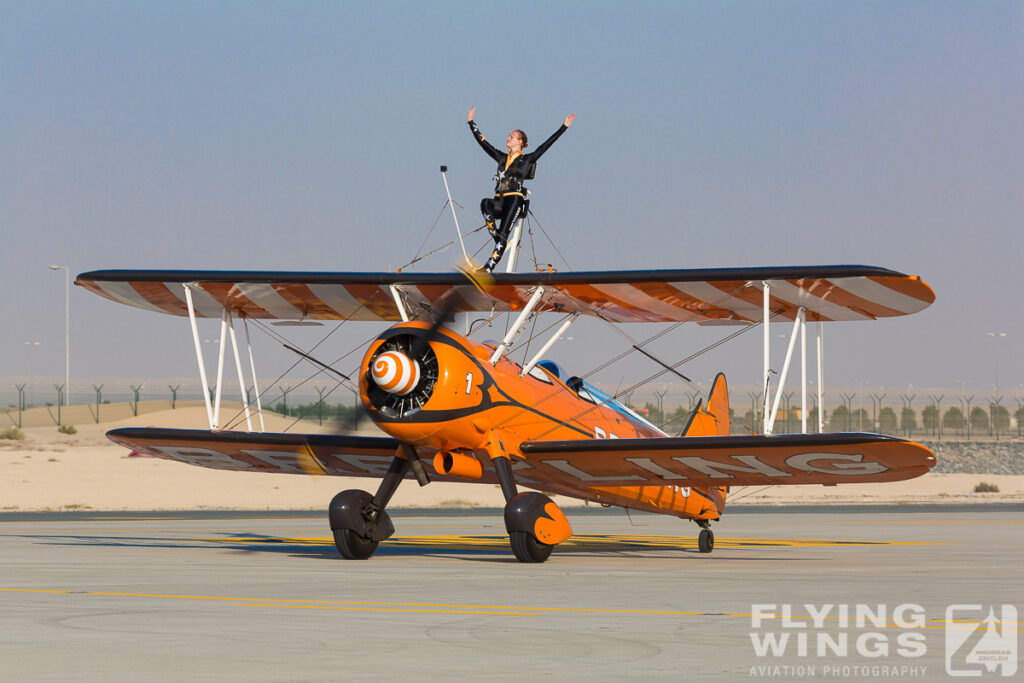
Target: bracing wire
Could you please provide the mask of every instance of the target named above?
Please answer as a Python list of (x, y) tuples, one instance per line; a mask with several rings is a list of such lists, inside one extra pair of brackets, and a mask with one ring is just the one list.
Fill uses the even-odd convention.
[[(261, 330), (273, 339), (283, 344), (291, 344), (297, 346), (294, 342), (256, 318), (251, 318), (255, 328)], [(342, 320), (309, 349), (309, 352), (313, 352), (323, 344), (347, 322), (370, 302), (360, 304), (348, 318)], [(304, 359), (300, 357), (296, 361), (259, 393), (258, 398), (262, 399), (266, 397), (269, 391), (274, 388), (286, 377), (288, 373), (295, 369)], [(237, 426), (244, 417), (244, 408), (226, 421), (229, 426)], [(306, 383), (325, 371), (321, 369), (310, 377), (303, 381), (297, 386), (302, 386)]]
[[(759, 326), (762, 321), (756, 321), (688, 356), (670, 367), (676, 368)], [(587, 372), (580, 378), (586, 378), (608, 367), (635, 350), (632, 346), (624, 352)], [(607, 400), (613, 400), (665, 374), (668, 370), (661, 371), (635, 384), (623, 391), (618, 391)], [(643, 347), (684, 322), (694, 319), (697, 314), (693, 314), (686, 320), (680, 321), (669, 328), (658, 333), (636, 346)], [(604, 405), (605, 401), (587, 408), (568, 420), (568, 422), (575, 420)], [(556, 387), (550, 392), (535, 403), (535, 408), (560, 393), (561, 389)], [(518, 416), (521, 412), (509, 416), (498, 425), (500, 427)], [(555, 426), (535, 438), (542, 438), (559, 428)], [(720, 300), (711, 303), (716, 305), (730, 296), (730, 293), (724, 293)]]
[[(434, 255), (445, 252), (458, 242), (458, 239), (453, 239), (428, 253), (421, 256), (420, 253), (436, 227), (441, 217), (449, 205), (447, 199), (441, 210), (416, 253), (416, 256), (410, 261), (397, 270), (401, 271), (418, 262), (426, 259)], [(483, 229), (485, 226), (482, 225), (464, 235), (467, 237)], [(455, 200), (452, 200), (453, 204), (460, 209), (465, 212), (465, 208)], [(480, 248), (477, 252), (479, 255)]]
[(417, 250), (412, 261), (402, 267), (403, 269), (419, 260), (420, 254), (433, 232), (445, 211), (449, 205), (448, 201), (446, 200), (439, 212), (427, 234)]
[(732, 503), (750, 496), (764, 491), (777, 485), (774, 484), (769, 484), (759, 489), (743, 492), (743, 494), (735, 497), (730, 496), (730, 502)]
[[(628, 387), (619, 390), (607, 400), (593, 405), (581, 411), (566, 421), (572, 422), (604, 405), (611, 400), (616, 400), (621, 396), (630, 394), (638, 388), (666, 374), (670, 369), (663, 369), (658, 372), (639, 381)], [(677, 368), (755, 328), (761, 326), (762, 320), (750, 324), (699, 350), (670, 366), (671, 370)], [(556, 430), (559, 427), (555, 426), (535, 438), (540, 439)], [(610, 365), (612, 361), (601, 365), (586, 376), (588, 376)], [(622, 358), (634, 349), (630, 349), (616, 358)], [(647, 344), (650, 340), (644, 342), (641, 346)]]
[(553, 240), (544, 228), (542, 224), (535, 214), (531, 208), (529, 214), (536, 221), (539, 228), (553, 248), (565, 264), (569, 271), (574, 271), (568, 261), (558, 248)]

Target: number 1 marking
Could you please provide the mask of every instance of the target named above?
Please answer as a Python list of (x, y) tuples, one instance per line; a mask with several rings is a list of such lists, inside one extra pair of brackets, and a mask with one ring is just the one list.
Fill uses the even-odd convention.
[(467, 395), (471, 393), (472, 385), (472, 380), (473, 376), (472, 372), (467, 372), (466, 377), (466, 388), (465, 392)]

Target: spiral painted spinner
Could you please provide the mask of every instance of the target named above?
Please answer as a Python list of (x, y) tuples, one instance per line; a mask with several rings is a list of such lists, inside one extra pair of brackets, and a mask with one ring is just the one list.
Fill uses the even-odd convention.
[(388, 351), (381, 354), (375, 358), (372, 365), (371, 374), (372, 379), (380, 388), (389, 393), (401, 396), (409, 393), (418, 385), (420, 378), (420, 370), (419, 365), (405, 354), (398, 351)]

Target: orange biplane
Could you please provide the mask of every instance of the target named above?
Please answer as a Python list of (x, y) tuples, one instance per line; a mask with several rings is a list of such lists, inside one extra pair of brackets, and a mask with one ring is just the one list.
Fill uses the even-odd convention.
[[(794, 322), (779, 390), (805, 323), (875, 319), (916, 313), (932, 303), (935, 294), (920, 278), (866, 265), (804, 267), (498, 274), (485, 286), (461, 273), (316, 273), (191, 271), (95, 271), (79, 275), (75, 283), (115, 302), (190, 318), (211, 429), (123, 428), (107, 433), (110, 439), (136, 451), (213, 469), (381, 478), (376, 494), (360, 490), (341, 491), (330, 503), (329, 518), (337, 548), (348, 559), (367, 559), (395, 530), (385, 508), (404, 478), (499, 484), (506, 500), (504, 517), (513, 553), (522, 562), (541, 562), (573, 532), (563, 513), (545, 492), (624, 508), (673, 515), (699, 524), (698, 549), (710, 553), (715, 542), (709, 524), (722, 516), (730, 487), (751, 485), (832, 484), (904, 480), (925, 474), (936, 463), (932, 452), (919, 444), (885, 435), (859, 433), (772, 435), (775, 412), (768, 402), (768, 323), (774, 319)], [(580, 314), (611, 322), (684, 322), (765, 326), (765, 434), (730, 436), (728, 388), (721, 373), (678, 437), (667, 434), (615, 399), (542, 357)], [(247, 319), (396, 321), (367, 347), (356, 380), (363, 407), (388, 437), (270, 433), (257, 430), (243, 391), (247, 431), (221, 430), (219, 408), (227, 333), (241, 384), (243, 371), (233, 320)], [(501, 342), (477, 342), (443, 324), (461, 312), (519, 313)], [(532, 359), (519, 365), (507, 353), (532, 315), (563, 315), (564, 321)], [(221, 318), (221, 340), (216, 399), (210, 398), (196, 324), (198, 317)], [(633, 345), (670, 372), (672, 367)]]

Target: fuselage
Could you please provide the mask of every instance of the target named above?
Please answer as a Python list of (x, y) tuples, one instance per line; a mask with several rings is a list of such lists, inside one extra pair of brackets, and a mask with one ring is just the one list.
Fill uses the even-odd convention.
[[(518, 446), (525, 441), (612, 438), (647, 438), (666, 434), (622, 405), (575, 378), (562, 377), (554, 365), (537, 366), (524, 375), (521, 366), (504, 355), (491, 365), (495, 344), (475, 342), (447, 328), (439, 327), (428, 342), (416, 343), (431, 327), (423, 322), (407, 322), (390, 327), (369, 345), (360, 370), (360, 393), (365, 410), (383, 431), (406, 443), (442, 452), (477, 458), (483, 462), (490, 458), (508, 456), (514, 463), (523, 460)], [(673, 486), (639, 486), (585, 487), (545, 481), (542, 487), (529, 483), (525, 485), (595, 502), (694, 518), (718, 518), (724, 499), (715, 501), (717, 491)], [(374, 361), (386, 354), (417, 356), (417, 386), (403, 394), (389, 393), (372, 379)], [(388, 374), (386, 387), (396, 384)]]

